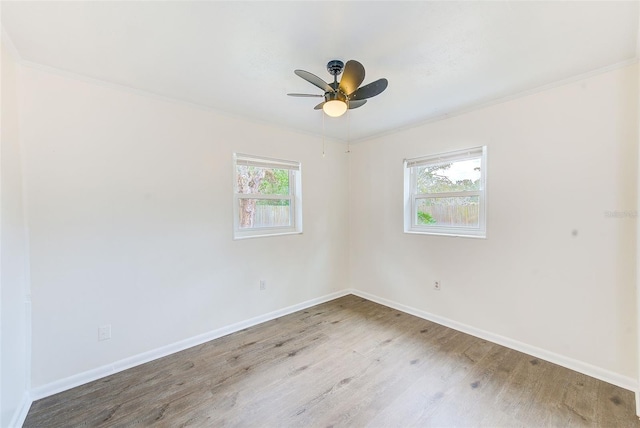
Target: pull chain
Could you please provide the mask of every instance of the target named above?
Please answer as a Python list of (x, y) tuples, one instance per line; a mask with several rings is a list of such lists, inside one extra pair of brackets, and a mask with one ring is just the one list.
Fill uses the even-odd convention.
[(349, 154), (351, 153), (350, 148), (350, 114), (348, 110), (347, 111), (347, 149), (346, 153)]
[(323, 159), (325, 156), (325, 132), (326, 134), (325, 127), (325, 114), (326, 113), (322, 112), (322, 124), (323, 132), (322, 149), (322, 153)]

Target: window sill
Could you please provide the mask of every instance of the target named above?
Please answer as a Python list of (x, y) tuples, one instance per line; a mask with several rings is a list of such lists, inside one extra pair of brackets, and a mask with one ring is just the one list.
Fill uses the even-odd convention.
[(463, 238), (487, 239), (486, 232), (468, 233), (457, 232), (435, 231), (416, 230), (410, 229), (403, 232), (407, 234), (423, 235), (444, 236), (448, 237)]
[(245, 231), (241, 232), (235, 231), (233, 238), (235, 240), (241, 240), (255, 238), (260, 238), (277, 236), (294, 235), (303, 233), (302, 231), (294, 230), (279, 230), (277, 231), (269, 231), (271, 232), (263, 231), (255, 231), (247, 232)]

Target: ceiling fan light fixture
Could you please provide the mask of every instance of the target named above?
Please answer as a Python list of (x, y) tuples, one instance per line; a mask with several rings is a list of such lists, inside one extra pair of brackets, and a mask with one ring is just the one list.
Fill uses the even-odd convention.
[[(296, 69), (293, 73), (324, 91), (324, 101), (315, 106), (314, 110), (322, 109), (325, 114), (331, 117), (340, 117), (349, 109), (359, 108), (366, 103), (368, 99), (378, 95), (387, 88), (388, 82), (386, 78), (379, 79), (364, 86), (360, 86), (365, 79), (365, 70), (361, 63), (355, 60), (350, 60), (345, 63), (339, 60), (331, 60), (327, 65), (327, 70), (333, 77), (333, 83), (328, 83), (319, 77), (307, 71)], [(297, 97), (321, 97), (322, 95), (290, 93), (286, 95)], [(339, 83), (337, 79), (339, 74), (343, 74)]]
[(330, 100), (324, 103), (322, 107), (324, 113), (331, 117), (338, 117), (344, 114), (347, 110), (347, 106), (346, 102), (338, 99), (333, 99), (335, 100)]

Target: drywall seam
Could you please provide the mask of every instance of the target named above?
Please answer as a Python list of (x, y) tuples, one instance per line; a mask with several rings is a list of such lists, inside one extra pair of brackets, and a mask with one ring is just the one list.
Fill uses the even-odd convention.
[(358, 290), (350, 290), (352, 294), (380, 304), (456, 330), (533, 356), (589, 376), (612, 384), (631, 391), (637, 390), (638, 386), (637, 380), (602, 368), (524, 343), (516, 340), (483, 330), (420, 310), (391, 300)]

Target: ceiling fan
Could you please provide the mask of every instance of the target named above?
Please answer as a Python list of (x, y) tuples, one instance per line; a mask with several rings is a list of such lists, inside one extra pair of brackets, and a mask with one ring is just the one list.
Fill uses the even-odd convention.
[[(327, 70), (334, 78), (333, 83), (328, 83), (319, 77), (309, 72), (302, 70), (294, 70), (295, 74), (324, 91), (324, 95), (311, 94), (290, 93), (286, 95), (297, 97), (324, 97), (324, 101), (314, 107), (317, 111), (321, 109), (329, 116), (338, 117), (345, 113), (347, 109), (352, 109), (360, 107), (366, 103), (367, 99), (379, 95), (388, 87), (388, 80), (384, 78), (379, 79), (360, 88), (360, 84), (364, 81), (365, 73), (364, 67), (358, 61), (350, 60), (345, 64), (339, 60), (332, 60), (327, 63)], [(337, 82), (337, 76), (343, 72), (341, 80)]]

